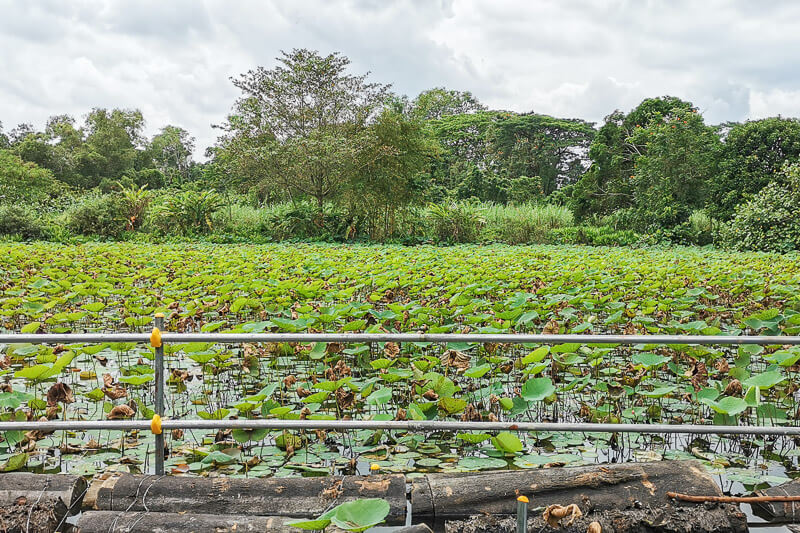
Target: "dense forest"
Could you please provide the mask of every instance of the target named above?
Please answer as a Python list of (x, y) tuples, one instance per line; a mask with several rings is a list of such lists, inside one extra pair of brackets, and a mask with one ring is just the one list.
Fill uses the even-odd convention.
[(708, 124), (693, 103), (671, 96), (648, 98), (630, 111), (614, 110), (599, 125), (579, 119), (489, 109), (469, 92), (442, 88), (427, 89), (413, 99), (393, 93), (390, 86), (372, 82), (367, 75), (353, 74), (347, 57), (300, 49), (282, 53), (274, 69), (257, 68), (231, 80), (242, 93), (218, 127), (218, 141), (206, 150), (204, 162), (194, 160), (195, 141), (190, 132), (169, 124), (151, 138), (145, 137), (145, 119), (139, 110), (95, 108), (80, 120), (68, 115), (53, 115), (40, 130), (27, 123), (0, 131), (0, 235), (5, 239), (70, 241), (90, 238), (144, 240), (186, 236), (224, 242), (258, 242), (289, 239), (370, 240), (407, 242), (481, 242), (595, 244), (697, 244), (785, 252), (800, 248), (800, 120), (780, 117), (738, 123)]

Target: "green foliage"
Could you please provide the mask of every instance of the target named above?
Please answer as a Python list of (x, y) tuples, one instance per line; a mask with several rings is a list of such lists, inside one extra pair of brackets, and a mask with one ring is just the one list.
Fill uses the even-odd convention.
[(787, 163), (792, 163), (800, 160), (800, 119), (776, 117), (734, 124), (725, 136), (720, 155), (720, 171), (708, 182), (709, 194), (707, 202), (709, 212), (721, 220), (727, 220), (733, 217), (736, 206), (750, 199), (766, 186), (780, 177), (782, 167)]
[(691, 104), (672, 97), (645, 100), (627, 115), (617, 112), (607, 117), (588, 153), (593, 162), (591, 168), (575, 187), (571, 202), (578, 218), (607, 215), (616, 211), (628, 209), (628, 228), (640, 231), (652, 232), (664, 228), (671, 228), (686, 222), (694, 209), (704, 207), (705, 185), (716, 172), (720, 140), (714, 129), (705, 125), (702, 117)]
[(161, 176), (165, 185), (172, 187), (180, 186), (192, 179), (192, 155), (195, 145), (195, 139), (184, 129), (174, 126), (165, 126), (158, 134), (153, 137), (147, 150)]
[(511, 244), (547, 243), (550, 232), (555, 229), (572, 226), (574, 222), (572, 212), (566, 207), (547, 204), (536, 205), (498, 206), (494, 205), (487, 208), (485, 213), (486, 225), (486, 233), (490, 240), (496, 240)]
[(344, 240), (351, 232), (352, 222), (345, 211), (330, 204), (325, 204), (322, 209), (310, 202), (300, 202), (296, 204), (286, 203), (273, 206), (266, 213), (267, 222), (261, 226), (261, 233), (270, 237), (274, 240), (306, 239), (321, 240)]
[(618, 230), (608, 226), (573, 226), (563, 228), (555, 229), (549, 232), (547, 242), (551, 244), (572, 244), (602, 246), (628, 246), (636, 244), (642, 241), (642, 237), (631, 230)]
[(481, 229), (486, 223), (484, 208), (476, 203), (462, 201), (443, 204), (432, 204), (428, 206), (428, 217), (434, 239), (440, 242), (457, 243), (476, 242)]
[(349, 59), (336, 53), (325, 56), (306, 49), (296, 49), (277, 58), (279, 65), (272, 69), (258, 68), (234, 80), (234, 85), (243, 92), (223, 127), (226, 133), (220, 139), (216, 152), (227, 167), (248, 170), (236, 175), (246, 187), (265, 180), (293, 197), (312, 196), (319, 206), (338, 195), (342, 186), (356, 168), (359, 137), (368, 123), (379, 111), (387, 97), (388, 86), (366, 82), (366, 75), (357, 76), (348, 74)]
[(735, 216), (728, 226), (722, 229), (722, 239), (732, 246), (744, 249), (784, 252), (800, 249), (800, 194), (800, 165), (791, 165), (782, 172), (783, 178), (766, 186), (753, 199), (737, 208)]
[(86, 235), (95, 235), (105, 237), (119, 238), (128, 227), (129, 221), (125, 219), (126, 208), (123, 198), (118, 194), (113, 193), (104, 195), (90, 195), (83, 198), (80, 202), (65, 213), (66, 225), (72, 233)]
[(462, 115), (487, 110), (484, 105), (468, 91), (449, 90), (442, 87), (422, 91), (411, 103), (410, 115), (417, 120), (433, 120), (452, 115)]
[(45, 233), (45, 229), (40, 219), (35, 215), (34, 208), (30, 206), (22, 205), (0, 205), (0, 235), (7, 236), (16, 236), (26, 240), (37, 239), (43, 237)]
[(356, 158), (357, 167), (353, 175), (342, 188), (343, 196), (342, 201), (354, 222), (354, 230), (373, 239), (384, 239), (393, 237), (397, 234), (399, 213), (420, 201), (423, 185), (421, 174), (427, 167), (429, 158), (437, 154), (437, 147), (425, 133), (420, 123), (409, 119), (400, 113), (386, 108), (360, 136)]
[(58, 193), (57, 184), (49, 170), (38, 167), (36, 164), (24, 161), (18, 156), (7, 150), (0, 150), (0, 204), (31, 203), (39, 202)]
[(223, 207), (224, 203), (221, 197), (213, 190), (187, 190), (160, 198), (161, 203), (152, 207), (150, 219), (150, 223), (164, 233), (176, 233), (186, 235), (209, 233), (214, 229), (213, 222), (214, 214)]

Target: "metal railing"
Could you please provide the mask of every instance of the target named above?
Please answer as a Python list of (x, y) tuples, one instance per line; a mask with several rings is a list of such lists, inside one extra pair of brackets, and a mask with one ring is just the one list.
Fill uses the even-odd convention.
[[(544, 334), (442, 334), (408, 333), (163, 333), (164, 316), (157, 313), (154, 322), (162, 343), (154, 347), (155, 415), (164, 416), (164, 343), (208, 342), (216, 344), (309, 342), (368, 343), (390, 342), (534, 344), (577, 343), (581, 344), (646, 345), (800, 345), (800, 336), (660, 335)], [(800, 427), (776, 426), (726, 426), (679, 424), (637, 424), (437, 421), (311, 420), (248, 419), (227, 420), (162, 419), (160, 429), (207, 429), (337, 430), (378, 429), (415, 432), (438, 431), (486, 431), (681, 434), (755, 435), (800, 436)], [(0, 431), (23, 431), (150, 430), (153, 422), (145, 420), (69, 420), (65, 421), (0, 421)], [(122, 342), (151, 343), (152, 333), (92, 333), (66, 334), (0, 334), (0, 344), (55, 344)], [(164, 475), (164, 433), (160, 431), (155, 434), (155, 470), (158, 475)]]

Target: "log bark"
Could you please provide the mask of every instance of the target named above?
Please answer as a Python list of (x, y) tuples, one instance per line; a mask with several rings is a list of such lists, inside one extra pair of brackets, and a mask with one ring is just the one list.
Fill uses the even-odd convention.
[[(800, 502), (757, 502), (753, 503), (752, 508), (754, 514), (770, 522), (779, 523), (800, 522)], [(800, 496), (800, 480), (792, 480), (777, 486), (761, 490), (754, 492), (758, 496), (772, 496), (785, 497)]]
[(390, 512), (386, 520), (389, 525), (401, 525), (405, 523), (407, 501), (404, 475), (315, 477), (303, 478), (208, 478), (173, 476), (134, 476), (128, 474), (104, 480), (92, 487), (84, 502), (84, 510), (141, 511), (146, 509), (152, 512), (178, 512), (212, 514), (279, 516), (298, 518), (315, 518), (338, 504), (362, 498), (382, 498), (390, 503)]
[(0, 505), (15, 505), (20, 497), (25, 498), (30, 505), (39, 500), (60, 500), (67, 509), (73, 514), (80, 512), (81, 502), (87, 487), (86, 481), (80, 476), (61, 474), (7, 473), (1, 473), (0, 478)]
[[(653, 509), (644, 508), (640, 509), (610, 510), (594, 512), (579, 518), (569, 526), (563, 525), (556, 530), (560, 533), (586, 533), (590, 523), (595, 522), (600, 524), (602, 533), (651, 533), (655, 531), (662, 533), (747, 533), (746, 517), (732, 504), (709, 504), (711, 505), (677, 506), (668, 505)], [(516, 518), (507, 516), (478, 516), (467, 520), (447, 521), (445, 525), (445, 533), (516, 533)], [(540, 515), (528, 520), (528, 532), (549, 532), (556, 531), (546, 523)]]
[(301, 531), (284, 524), (295, 519), (287, 517), (219, 515), (207, 514), (188, 514), (149, 512), (88, 511), (82, 514), (77, 524), (78, 533), (204, 533), (208, 532), (223, 533), (294, 533)]
[(425, 524), (418, 524), (409, 526), (396, 530), (394, 533), (433, 533), (433, 531), (430, 527)]
[[(516, 513), (516, 497), (524, 495), (530, 499), (529, 509), (557, 504), (564, 505), (576, 503), (584, 514), (594, 511), (634, 508), (638, 506), (661, 506), (671, 504), (666, 492), (713, 496), (722, 496), (720, 489), (699, 463), (694, 461), (664, 461), (664, 462), (493, 472), (473, 474), (430, 474), (414, 480), (411, 495), (414, 518), (433, 518), (438, 520), (483, 514), (490, 515), (511, 515)], [(676, 503), (675, 505), (697, 505)]]

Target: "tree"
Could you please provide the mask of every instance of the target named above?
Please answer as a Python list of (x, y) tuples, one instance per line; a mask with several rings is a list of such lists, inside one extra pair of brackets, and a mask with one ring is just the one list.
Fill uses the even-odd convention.
[(468, 91), (449, 90), (441, 87), (424, 91), (417, 96), (410, 105), (410, 114), (414, 119), (423, 120), (432, 120), (439, 119), (445, 116), (473, 113), (486, 110), (486, 106), (482, 104)]
[(179, 185), (190, 180), (193, 163), (192, 156), (195, 146), (195, 138), (190, 135), (188, 131), (179, 127), (169, 125), (161, 129), (160, 133), (154, 136), (148, 148), (150, 154), (156, 167), (165, 177), (168, 185)]
[(658, 120), (652, 120), (648, 126), (636, 128), (627, 141), (638, 155), (635, 159), (633, 174), (630, 178), (630, 189), (633, 193), (632, 204), (637, 211), (636, 220), (639, 229), (653, 229), (671, 227), (686, 221), (693, 210), (701, 208), (705, 205), (706, 185), (716, 174), (720, 140), (714, 128), (705, 125), (702, 116), (695, 110), (678, 107)]
[(720, 172), (709, 183), (708, 211), (720, 219), (726, 220), (732, 217), (736, 206), (752, 198), (767, 185), (783, 176), (781, 169), (785, 164), (800, 161), (800, 120), (776, 117), (742, 123), (733, 125), (725, 136), (720, 155)]
[(370, 238), (388, 237), (395, 233), (397, 212), (419, 201), (423, 188), (422, 173), (427, 169), (429, 160), (437, 151), (436, 143), (427, 135), (419, 121), (412, 120), (391, 107), (387, 107), (359, 138), (356, 162), (357, 167), (352, 174), (352, 178), (348, 183), (345, 197), (351, 216), (365, 221)]
[(767, 185), (750, 200), (737, 206), (734, 218), (723, 230), (723, 238), (735, 247), (746, 249), (785, 252), (800, 250), (800, 217), (796, 216), (800, 208), (800, 164), (786, 165), (779, 173), (781, 178)]
[(144, 127), (144, 120), (140, 110), (111, 110), (96, 108), (87, 115), (84, 127), (85, 135), (85, 145), (78, 158), (77, 165), (79, 173), (84, 177), (83, 187), (95, 187), (104, 179), (117, 180), (126, 174), (143, 167), (138, 148), (145, 144), (142, 134)]
[(706, 126), (692, 104), (675, 97), (648, 98), (627, 114), (616, 111), (606, 118), (589, 149), (590, 168), (574, 187), (571, 203), (577, 217), (602, 216), (624, 209), (637, 210), (639, 223), (647, 224), (648, 217), (675, 222), (686, 214), (686, 208), (702, 204), (704, 187), (699, 186), (699, 181), (710, 179), (714, 168), (718, 138), (713, 129)]
[(595, 133), (592, 123), (577, 119), (562, 119), (531, 113), (525, 114), (508, 114), (493, 122), (488, 134), (496, 172), (514, 180), (524, 176), (538, 176), (544, 195), (548, 195), (560, 187), (571, 183), (575, 163), (585, 160), (588, 149)]
[(0, 149), (7, 149), (10, 145), (10, 141), (8, 137), (3, 131), (3, 125), (1, 121), (0, 122)]
[(248, 156), (259, 163), (255, 166), (249, 165), (246, 184), (251, 187), (253, 178), (271, 182), (292, 196), (311, 196), (320, 208), (325, 201), (334, 198), (347, 178), (344, 174), (351, 165), (354, 154), (350, 142), (377, 114), (387, 97), (390, 86), (366, 82), (367, 75), (351, 75), (346, 72), (351, 61), (338, 53), (321, 56), (318, 52), (305, 49), (294, 49), (291, 53), (282, 52), (276, 67), (271, 69), (260, 67), (232, 80), (242, 93), (222, 128), (225, 132), (215, 151), (228, 166), (241, 168), (248, 165), (237, 160)]
[(58, 192), (51, 171), (39, 167), (33, 163), (24, 161), (17, 155), (8, 150), (0, 150), (0, 204), (37, 203)]

